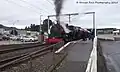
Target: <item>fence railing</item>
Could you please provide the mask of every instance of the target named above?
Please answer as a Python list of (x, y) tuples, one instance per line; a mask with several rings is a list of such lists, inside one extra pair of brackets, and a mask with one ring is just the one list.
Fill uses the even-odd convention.
[(93, 48), (90, 55), (87, 67), (86, 72), (97, 72), (97, 35), (94, 39), (93, 44)]

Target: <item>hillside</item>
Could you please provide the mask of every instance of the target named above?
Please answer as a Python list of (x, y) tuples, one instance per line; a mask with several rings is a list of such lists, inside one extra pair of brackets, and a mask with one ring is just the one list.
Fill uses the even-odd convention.
[[(1, 24), (0, 23), (0, 28), (4, 28), (6, 30), (11, 30), (15, 27), (8, 27)], [(17, 29), (16, 27), (15, 29)]]

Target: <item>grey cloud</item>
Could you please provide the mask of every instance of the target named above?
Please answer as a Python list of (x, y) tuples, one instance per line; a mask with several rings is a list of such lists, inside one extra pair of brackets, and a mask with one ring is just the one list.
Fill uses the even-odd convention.
[[(46, 1), (48, 0), (25, 0), (23, 1), (27, 1), (27, 2), (36, 6), (46, 11), (42, 11), (34, 7), (30, 6), (30, 5), (20, 1), (21, 0), (8, 0), (10, 1), (14, 1), (16, 4), (11, 3), (6, 1), (7, 0), (1, 0), (0, 5), (1, 12), (0, 13), (0, 23), (4, 23), (3, 24), (8, 26), (12, 26), (12, 22), (9, 21), (21, 20), (19, 21), (21, 22), (16, 23), (16, 26), (20, 28), (22, 27), (22, 28), (31, 24), (32, 23), (39, 24), (39, 19), (40, 13), (45, 16), (42, 17), (42, 19), (48, 18), (46, 16), (51, 14), (55, 14), (54, 5), (54, 2), (50, 0), (49, 0), (53, 5), (48, 2)], [(119, 2), (118, 4), (112, 5), (96, 4), (98, 5), (91, 5), (87, 4), (89, 5), (82, 4), (84, 5), (78, 4), (76, 4), (76, 1), (78, 0), (66, 0), (63, 6), (62, 13), (72, 13), (77, 12), (82, 13), (91, 11), (95, 11), (96, 13), (96, 23), (98, 28), (105, 27), (120, 27), (120, 0), (118, 0)], [(71, 24), (73, 23), (75, 25), (87, 28), (92, 27), (92, 15), (80, 15), (78, 16), (72, 16), (71, 20)], [(68, 17), (64, 17), (63, 19), (62, 17), (62, 21), (68, 22)], [(47, 11), (49, 12), (44, 12)], [(50, 18), (53, 19), (55, 18)]]

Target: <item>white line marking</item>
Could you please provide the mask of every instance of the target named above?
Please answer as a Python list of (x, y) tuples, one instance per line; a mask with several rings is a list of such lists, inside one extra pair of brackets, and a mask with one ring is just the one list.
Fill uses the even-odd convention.
[(54, 53), (59, 53), (61, 51), (72, 42), (69, 42), (63, 46)]
[(93, 43), (93, 48), (90, 55), (88, 62), (87, 67), (85, 72), (97, 72), (97, 50), (96, 52), (97, 48), (97, 37), (95, 37)]

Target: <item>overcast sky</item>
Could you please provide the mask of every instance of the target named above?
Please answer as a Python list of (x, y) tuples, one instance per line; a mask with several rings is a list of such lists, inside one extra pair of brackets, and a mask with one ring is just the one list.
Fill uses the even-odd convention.
[[(6, 26), (14, 26), (18, 28), (25, 28), (23, 27), (28, 26), (33, 23), (36, 24), (40, 24), (40, 15), (42, 15), (42, 20), (44, 20), (48, 15), (55, 14), (54, 5), (54, 4), (53, 0), (0, 0), (0, 23)], [(102, 28), (111, 27), (120, 28), (120, 0), (104, 0), (102, 1), (105, 2), (117, 2), (119, 3), (111, 4), (100, 4), (96, 3), (92, 4), (88, 3), (87, 4), (81, 3), (76, 3), (77, 1), (80, 2), (88, 2), (90, 1), (95, 2), (95, 0), (70, 0), (65, 0), (62, 10), (62, 13), (80, 13), (78, 16), (72, 16), (71, 19), (71, 24), (78, 26), (80, 26), (84, 28), (91, 28), (92, 26), (92, 14), (88, 15), (86, 15), (82, 14), (82, 13), (89, 12), (95, 12), (95, 13), (97, 28)], [(61, 17), (61, 20), (67, 22), (68, 22), (68, 17)], [(101, 1), (103, 0), (96, 0), (97, 1)], [(14, 25), (12, 24), (15, 23)], [(18, 20), (20, 21), (17, 21)]]

